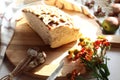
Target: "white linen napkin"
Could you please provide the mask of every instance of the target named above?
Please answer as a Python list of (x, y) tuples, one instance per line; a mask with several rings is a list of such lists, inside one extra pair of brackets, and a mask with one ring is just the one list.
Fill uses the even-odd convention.
[[(0, 6), (0, 44), (1, 42), (0, 51), (0, 66), (2, 64), (5, 52), (8, 44), (10, 40), (10, 37), (12, 34), (13, 33), (10, 32), (14, 32), (9, 29), (10, 27), (9, 26), (10, 22), (9, 24), (11, 16), (7, 15), (6, 13), (8, 9), (7, 10), (8, 6), (13, 2), (10, 0), (6, 1), (8, 0), (0, 0), (1, 5)], [(9, 35), (8, 31), (9, 32), (11, 33), (11, 34)]]

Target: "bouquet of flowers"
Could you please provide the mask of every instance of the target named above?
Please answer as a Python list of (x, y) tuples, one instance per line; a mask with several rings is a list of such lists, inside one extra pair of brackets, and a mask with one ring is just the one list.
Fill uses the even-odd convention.
[[(102, 36), (98, 36), (98, 38), (94, 41), (92, 41), (88, 38), (80, 38), (79, 40), (78, 47), (80, 47), (80, 50), (77, 49), (71, 50), (68, 52), (70, 54), (66, 57), (69, 57), (67, 58), (73, 61), (77, 61), (76, 60), (80, 59), (80, 62), (84, 64), (86, 69), (87, 70), (91, 72), (89, 75), (98, 80), (108, 80), (108, 77), (110, 74), (107, 64), (107, 60), (110, 59), (105, 56), (107, 50), (110, 49), (111, 44), (110, 44), (106, 38)], [(85, 78), (79, 74), (80, 72), (76, 69), (74, 70), (70, 73), (69, 72), (69, 77), (67, 77), (71, 80), (85, 80)]]

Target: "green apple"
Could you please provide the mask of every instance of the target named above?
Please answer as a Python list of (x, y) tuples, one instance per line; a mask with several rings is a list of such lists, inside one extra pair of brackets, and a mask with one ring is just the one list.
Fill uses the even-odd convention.
[(117, 17), (108, 17), (104, 19), (102, 23), (103, 31), (106, 33), (110, 34), (114, 34), (117, 30), (119, 27), (119, 22)]

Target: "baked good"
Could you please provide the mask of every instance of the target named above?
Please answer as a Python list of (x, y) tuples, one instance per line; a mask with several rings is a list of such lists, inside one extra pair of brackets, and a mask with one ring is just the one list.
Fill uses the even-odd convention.
[(33, 30), (38, 33), (45, 43), (46, 44), (50, 45), (52, 49), (53, 48), (59, 47), (65, 44), (69, 43), (78, 39), (79, 37), (80, 39), (81, 34), (79, 28), (74, 26), (74, 24), (72, 18), (67, 14), (58, 8), (53, 6), (47, 5), (34, 5), (26, 7), (22, 10), (24, 14), (26, 19), (27, 19), (28, 23)]

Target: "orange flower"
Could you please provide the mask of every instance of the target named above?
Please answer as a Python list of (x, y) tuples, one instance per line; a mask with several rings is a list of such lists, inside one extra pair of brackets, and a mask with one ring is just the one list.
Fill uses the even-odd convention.
[(103, 45), (107, 47), (108, 46), (110, 46), (110, 41), (109, 43), (107, 39), (103, 39), (102, 44), (103, 42)]
[(75, 80), (76, 75), (77, 77), (78, 72), (75, 68), (72, 72), (72, 75), (70, 80)]
[(86, 54), (85, 58), (88, 62), (89, 61), (92, 59), (92, 56), (88, 54)]
[(75, 57), (74, 53), (70, 52), (72, 53), (68, 53), (70, 54), (66, 57), (69, 59), (73, 59)]
[(85, 55), (85, 59), (89, 61), (92, 59), (93, 53), (92, 49), (87, 49), (87, 54)]
[(93, 53), (94, 53), (92, 49), (86, 48), (82, 48), (79, 54), (81, 58), (84, 58), (89, 61), (92, 59)]
[(102, 42), (100, 41), (102, 40), (96, 40), (93, 44), (96, 50), (97, 49), (100, 47), (100, 46)]

